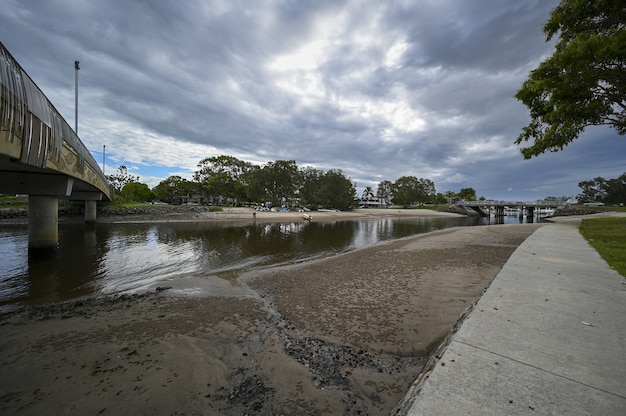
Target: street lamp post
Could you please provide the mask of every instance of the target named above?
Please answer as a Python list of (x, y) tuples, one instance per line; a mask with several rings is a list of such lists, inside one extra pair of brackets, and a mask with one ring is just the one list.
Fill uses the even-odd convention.
[(77, 136), (78, 134), (78, 72), (80, 68), (80, 64), (78, 60), (75, 60), (74, 64), (75, 66), (75, 132)]

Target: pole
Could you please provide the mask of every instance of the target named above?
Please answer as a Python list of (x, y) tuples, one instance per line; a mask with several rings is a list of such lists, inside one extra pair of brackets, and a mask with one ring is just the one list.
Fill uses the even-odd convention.
[(79, 64), (80, 64), (78, 60), (75, 60), (74, 65), (75, 63), (75, 132), (77, 136), (78, 134), (78, 72), (80, 68)]
[(105, 159), (106, 145), (103, 145), (103, 176), (105, 173)]

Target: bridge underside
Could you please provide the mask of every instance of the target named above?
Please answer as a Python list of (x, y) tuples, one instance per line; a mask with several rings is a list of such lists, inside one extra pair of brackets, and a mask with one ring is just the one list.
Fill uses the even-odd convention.
[(103, 193), (99, 191), (94, 191), (92, 186), (79, 179), (65, 175), (53, 170), (34, 168), (19, 164), (13, 159), (4, 155), (0, 155), (0, 175), (2, 179), (0, 186), (0, 193), (9, 194), (20, 194), (52, 196), (74, 200), (88, 200), (99, 201), (103, 199)]
[(29, 248), (39, 248), (56, 247), (58, 240), (58, 198), (85, 201), (86, 222), (95, 221), (96, 201), (113, 199), (113, 191), (109, 186), (103, 173), (89, 151), (43, 93), (4, 47), (0, 42), (0, 194), (29, 194)]

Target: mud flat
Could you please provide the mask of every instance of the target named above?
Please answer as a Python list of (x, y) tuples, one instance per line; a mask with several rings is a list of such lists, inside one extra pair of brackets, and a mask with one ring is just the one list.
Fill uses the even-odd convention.
[(541, 224), (457, 227), (395, 241), (317, 261), (248, 271), (242, 275), (224, 277), (222, 296), (210, 296), (189, 286), (160, 287), (145, 294), (91, 299), (27, 309), (0, 317), (1, 350), (0, 401), (1, 414), (149, 414), (168, 415), (313, 414), (388, 415), (421, 370), (430, 353), (455, 324), (461, 314), (479, 297), (518, 245)]

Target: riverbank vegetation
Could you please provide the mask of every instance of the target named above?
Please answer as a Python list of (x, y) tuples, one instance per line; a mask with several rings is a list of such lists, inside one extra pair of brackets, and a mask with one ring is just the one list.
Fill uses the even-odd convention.
[(582, 191), (578, 198), (579, 202), (584, 203), (601, 203), (609, 205), (624, 205), (626, 202), (626, 172), (616, 178), (612, 179), (606, 179), (602, 177), (597, 177), (591, 180), (582, 181), (578, 185)]
[[(339, 169), (325, 171), (307, 166), (301, 167), (293, 160), (281, 160), (270, 162), (262, 166), (243, 161), (232, 156), (224, 155), (202, 159), (191, 181), (176, 175), (168, 177), (151, 189), (139, 181), (139, 177), (129, 174), (126, 166), (120, 166), (115, 173), (106, 177), (122, 203), (137, 201), (160, 201), (172, 204), (198, 204), (216, 206), (254, 206), (262, 204), (270, 207), (306, 208), (316, 210), (321, 208), (347, 210), (361, 206), (370, 207), (387, 207), (393, 205), (409, 208), (431, 205), (449, 205), (459, 201), (485, 200), (484, 196), (478, 197), (474, 188), (467, 187), (455, 192), (449, 190), (443, 193), (436, 191), (435, 183), (429, 179), (409, 175), (401, 177), (394, 181), (382, 180), (375, 189), (366, 186), (359, 198), (356, 193), (356, 184)], [(616, 206), (626, 201), (626, 173), (615, 179), (598, 178), (578, 183), (582, 191), (577, 198), (582, 203), (593, 202)], [(571, 202), (569, 197), (547, 197), (543, 200), (565, 205)]]
[[(262, 204), (273, 207), (304, 207), (314, 210), (324, 208), (331, 209), (348, 210), (359, 206), (360, 201), (356, 194), (356, 184), (339, 169), (321, 170), (306, 166), (300, 167), (292, 160), (278, 160), (259, 166), (236, 158), (232, 156), (222, 155), (201, 160), (192, 180), (185, 179), (179, 176), (170, 176), (151, 189), (139, 182), (139, 178), (130, 174), (125, 166), (120, 166), (115, 173), (106, 177), (116, 192), (116, 198), (120, 198), (125, 202), (154, 200), (174, 204), (229, 205), (233, 206), (256, 205)], [(382, 181), (379, 185), (375, 198), (386, 206), (393, 204), (407, 208), (416, 205), (430, 203), (443, 203), (450, 199), (451, 192), (445, 195), (436, 193), (435, 184), (429, 179), (412, 176), (403, 176), (394, 182)], [(368, 186), (368, 196), (375, 197)]]
[(622, 275), (626, 277), (626, 258), (623, 253), (626, 253), (626, 218), (622, 217), (618, 218), (600, 218), (584, 219), (581, 223), (579, 229), (581, 233), (586, 239), (610, 266)]

